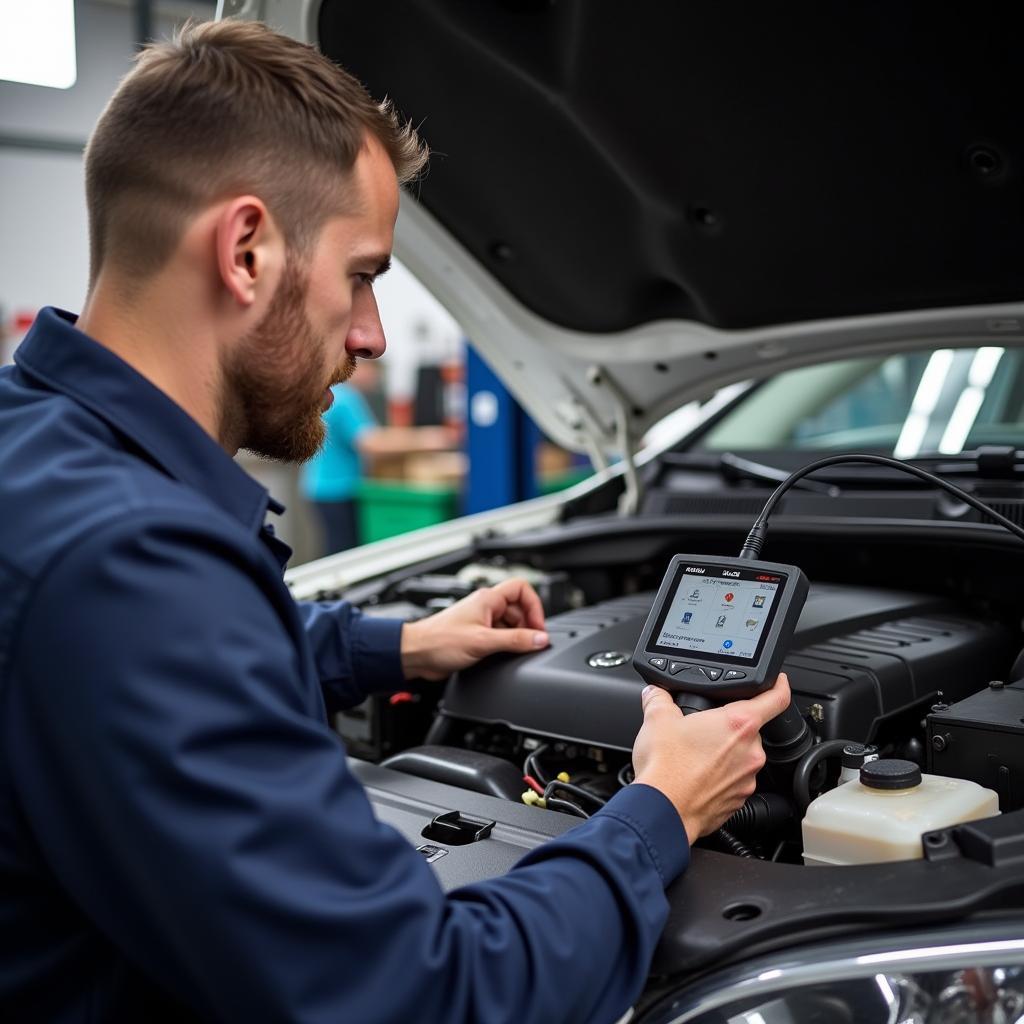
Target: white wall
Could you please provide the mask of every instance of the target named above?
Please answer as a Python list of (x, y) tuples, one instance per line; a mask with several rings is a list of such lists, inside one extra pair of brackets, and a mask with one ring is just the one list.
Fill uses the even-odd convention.
[(67, 91), (0, 81), (0, 131), (28, 134), (38, 137), (84, 139), (120, 78), (130, 67), (134, 37), (134, 20), (130, 7), (91, 0), (76, 0), (76, 36), (78, 56), (78, 74), (76, 83)]
[[(0, 147), (0, 308), (6, 311), (32, 311), (48, 303), (77, 311), (84, 297), (88, 272), (87, 240), (82, 162), (79, 154), (42, 152)], [(128, 70), (133, 47), (134, 22), (130, 9), (80, 1), (76, 5), (78, 80), (68, 91), (0, 81), (0, 136), (30, 136), (34, 138), (83, 142), (121, 76)]]

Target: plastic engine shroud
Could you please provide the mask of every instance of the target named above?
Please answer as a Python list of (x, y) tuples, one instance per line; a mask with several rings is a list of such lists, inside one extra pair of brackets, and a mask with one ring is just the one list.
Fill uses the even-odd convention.
[[(942, 692), (946, 701), (955, 701), (975, 691), (1004, 669), (1017, 646), (1006, 627), (961, 612), (947, 600), (924, 595), (847, 585), (813, 583), (782, 669), (789, 675), (798, 707), (814, 719), (820, 737), (868, 741), (878, 720)], [(654, 598), (653, 592), (618, 598), (548, 619), (551, 647), (531, 655), (494, 657), (451, 679), (439, 710), (452, 718), (506, 725), (522, 733), (629, 751), (642, 720), (639, 695), (644, 684), (629, 662)]]

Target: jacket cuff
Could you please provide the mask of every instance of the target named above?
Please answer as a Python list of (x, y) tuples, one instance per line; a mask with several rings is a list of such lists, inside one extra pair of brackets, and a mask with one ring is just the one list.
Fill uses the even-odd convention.
[(351, 638), (353, 676), (358, 682), (360, 689), (367, 694), (396, 692), (404, 688), (406, 684), (401, 662), (401, 636), (403, 621), (398, 619), (377, 618), (360, 615), (352, 624)]
[(633, 783), (619, 791), (598, 813), (615, 817), (632, 827), (644, 843), (666, 887), (674, 881), (689, 864), (690, 849), (687, 835), (679, 814), (667, 797), (655, 788), (641, 783)]

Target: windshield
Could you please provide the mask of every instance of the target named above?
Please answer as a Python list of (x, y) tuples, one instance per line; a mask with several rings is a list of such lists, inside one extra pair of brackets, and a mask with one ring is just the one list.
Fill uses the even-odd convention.
[(697, 446), (705, 450), (874, 450), (905, 458), (930, 453), (954, 454), (988, 444), (1024, 446), (1024, 365), (1022, 350), (985, 347), (914, 352), (886, 357), (837, 361), (777, 374), (751, 392), (702, 438)]

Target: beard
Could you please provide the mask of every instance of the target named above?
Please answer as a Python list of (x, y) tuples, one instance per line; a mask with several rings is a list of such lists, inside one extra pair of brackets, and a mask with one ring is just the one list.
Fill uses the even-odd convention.
[(325, 390), (350, 378), (356, 366), (356, 359), (348, 354), (330, 375), (325, 374), (327, 339), (315, 331), (304, 310), (309, 278), (301, 272), (297, 260), (290, 255), (275, 295), (264, 317), (221, 363), (224, 419), (221, 436), (234, 438), (238, 448), (246, 449), (261, 457), (288, 462), (306, 462), (320, 450), (327, 435), (322, 415)]

